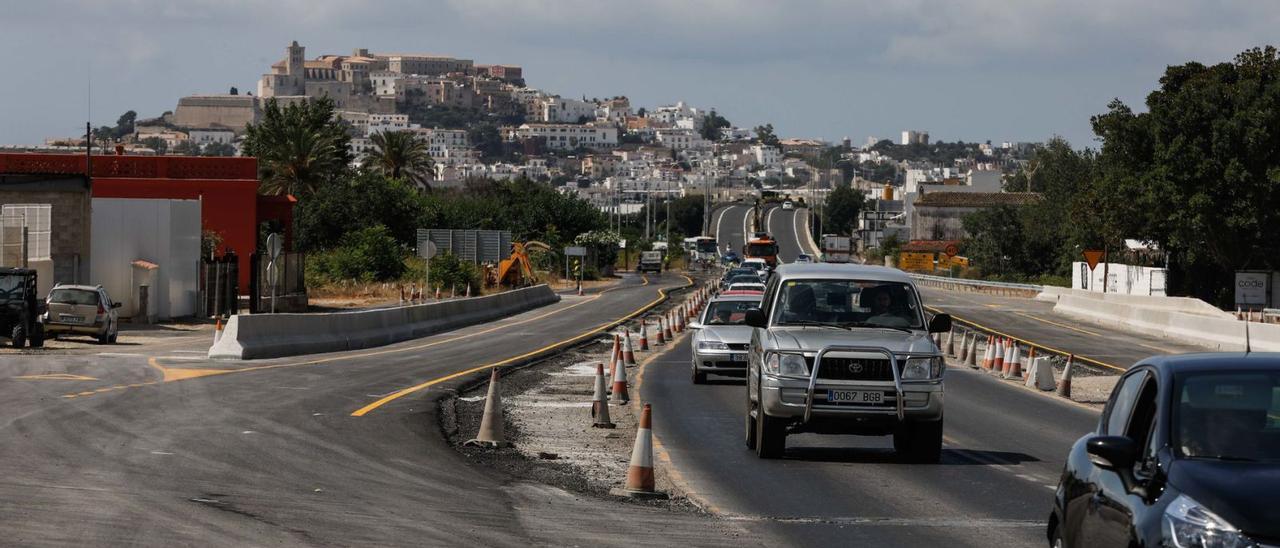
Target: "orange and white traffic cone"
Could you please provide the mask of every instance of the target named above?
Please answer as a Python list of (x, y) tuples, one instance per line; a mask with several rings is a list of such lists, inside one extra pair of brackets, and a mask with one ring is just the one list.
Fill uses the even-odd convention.
[(593, 401), (592, 405), (593, 427), (598, 428), (612, 429), (617, 426), (611, 421), (609, 413), (609, 405), (606, 392), (607, 388), (603, 365), (597, 361), (596, 366), (595, 387)]
[(505, 445), (504, 424), (499, 384), (499, 373), (496, 367), (491, 370), (491, 377), (480, 427), (477, 437), (468, 441), (463, 445), (476, 445), (498, 447)]
[(998, 374), (1002, 372), (1005, 360), (1006, 347), (1004, 339), (997, 339), (993, 356), (993, 362), (991, 372)]
[(968, 367), (972, 369), (978, 369), (977, 356), (976, 356), (978, 341), (978, 335), (975, 333), (972, 338), (965, 362)]
[(969, 338), (968, 334), (962, 334), (960, 338), (960, 345), (958, 353), (955, 357), (959, 363), (963, 364), (967, 356), (969, 348)]
[(671, 323), (669, 317), (664, 316), (660, 318), (660, 322), (662, 326), (664, 336), (666, 341), (673, 341), (673, 331)]
[(666, 341), (666, 338), (664, 334), (664, 330), (662, 318), (660, 315), (657, 319), (657, 326), (655, 330), (655, 336), (656, 344), (661, 345), (665, 345)]
[(1007, 377), (1011, 369), (1017, 350), (1016, 343), (1011, 340), (1007, 340), (1003, 366), (999, 374), (1003, 377)]
[(640, 324), (639, 347), (639, 351), (649, 351), (649, 347), (647, 329), (647, 321), (642, 320)]
[(952, 357), (957, 357), (954, 336), (954, 330), (949, 330), (947, 334), (946, 341), (945, 345), (946, 355)]
[(624, 334), (622, 340), (622, 348), (623, 362), (627, 365), (634, 366), (637, 364), (631, 342), (629, 331), (624, 329)]
[(435, 290), (435, 300), (440, 300), (441, 298), (441, 290), (440, 286), (437, 286)]
[(1069, 353), (1062, 378), (1058, 384), (1056, 395), (1067, 399), (1071, 399), (1071, 387), (1073, 372), (1073, 367), (1074, 355)]
[(981, 365), (982, 370), (991, 370), (994, 365), (994, 360), (995, 356), (994, 349), (994, 336), (988, 336)]
[(1013, 379), (1021, 378), (1022, 374), (1022, 362), (1023, 358), (1020, 345), (1015, 342), (1013, 354), (1013, 358), (1010, 363), (1006, 377)]
[(621, 344), (619, 335), (615, 333), (613, 337), (613, 343), (611, 351), (610, 364), (610, 376), (613, 377), (615, 365), (621, 357)]
[(614, 360), (613, 375), (613, 382), (610, 400), (611, 402), (623, 404), (629, 402), (629, 396), (627, 386), (627, 377), (626, 368), (621, 359), (621, 355)]
[(215, 345), (219, 342), (222, 337), (224, 329), (221, 316), (217, 316), (213, 339), (213, 344)]
[(652, 421), (651, 412), (651, 404), (645, 404), (642, 411), (625, 483), (626, 494), (643, 496), (656, 494), (653, 461)]

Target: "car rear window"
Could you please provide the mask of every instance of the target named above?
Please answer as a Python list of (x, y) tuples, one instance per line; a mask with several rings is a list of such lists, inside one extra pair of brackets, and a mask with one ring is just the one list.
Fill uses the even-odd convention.
[(56, 304), (81, 305), (88, 305), (95, 306), (99, 304), (99, 300), (97, 292), (88, 290), (74, 289), (53, 289), (49, 296), (49, 302)]

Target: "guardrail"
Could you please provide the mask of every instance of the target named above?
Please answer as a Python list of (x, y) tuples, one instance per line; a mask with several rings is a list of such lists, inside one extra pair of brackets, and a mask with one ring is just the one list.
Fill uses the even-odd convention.
[(1034, 297), (1044, 290), (1044, 286), (1033, 284), (1003, 282), (957, 278), (917, 274), (909, 274), (912, 278), (927, 286), (956, 291), (971, 291), (1007, 295)]

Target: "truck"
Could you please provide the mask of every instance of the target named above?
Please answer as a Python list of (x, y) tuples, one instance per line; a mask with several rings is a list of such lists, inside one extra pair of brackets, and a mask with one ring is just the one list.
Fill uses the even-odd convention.
[(851, 237), (834, 234), (823, 234), (821, 249), (823, 262), (834, 263), (847, 263), (851, 261)]
[(777, 257), (778, 251), (778, 245), (776, 241), (766, 233), (757, 233), (754, 237), (746, 243), (743, 249), (743, 255), (745, 259), (758, 258), (764, 260), (767, 265), (771, 268), (776, 268), (778, 263)]
[(663, 251), (642, 251), (637, 268), (637, 272), (644, 272), (661, 273), (663, 264)]

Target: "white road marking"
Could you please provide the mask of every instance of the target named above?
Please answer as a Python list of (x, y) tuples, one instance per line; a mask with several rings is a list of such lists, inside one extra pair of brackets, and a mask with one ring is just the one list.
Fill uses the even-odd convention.
[(145, 355), (137, 353), (121, 353), (107, 352), (97, 353), (97, 356), (104, 357), (125, 357), (129, 358), (142, 357), (146, 357)]
[(157, 451), (152, 451), (149, 453), (156, 455), (174, 455), (174, 453), (170, 452), (161, 451), (155, 450)]

